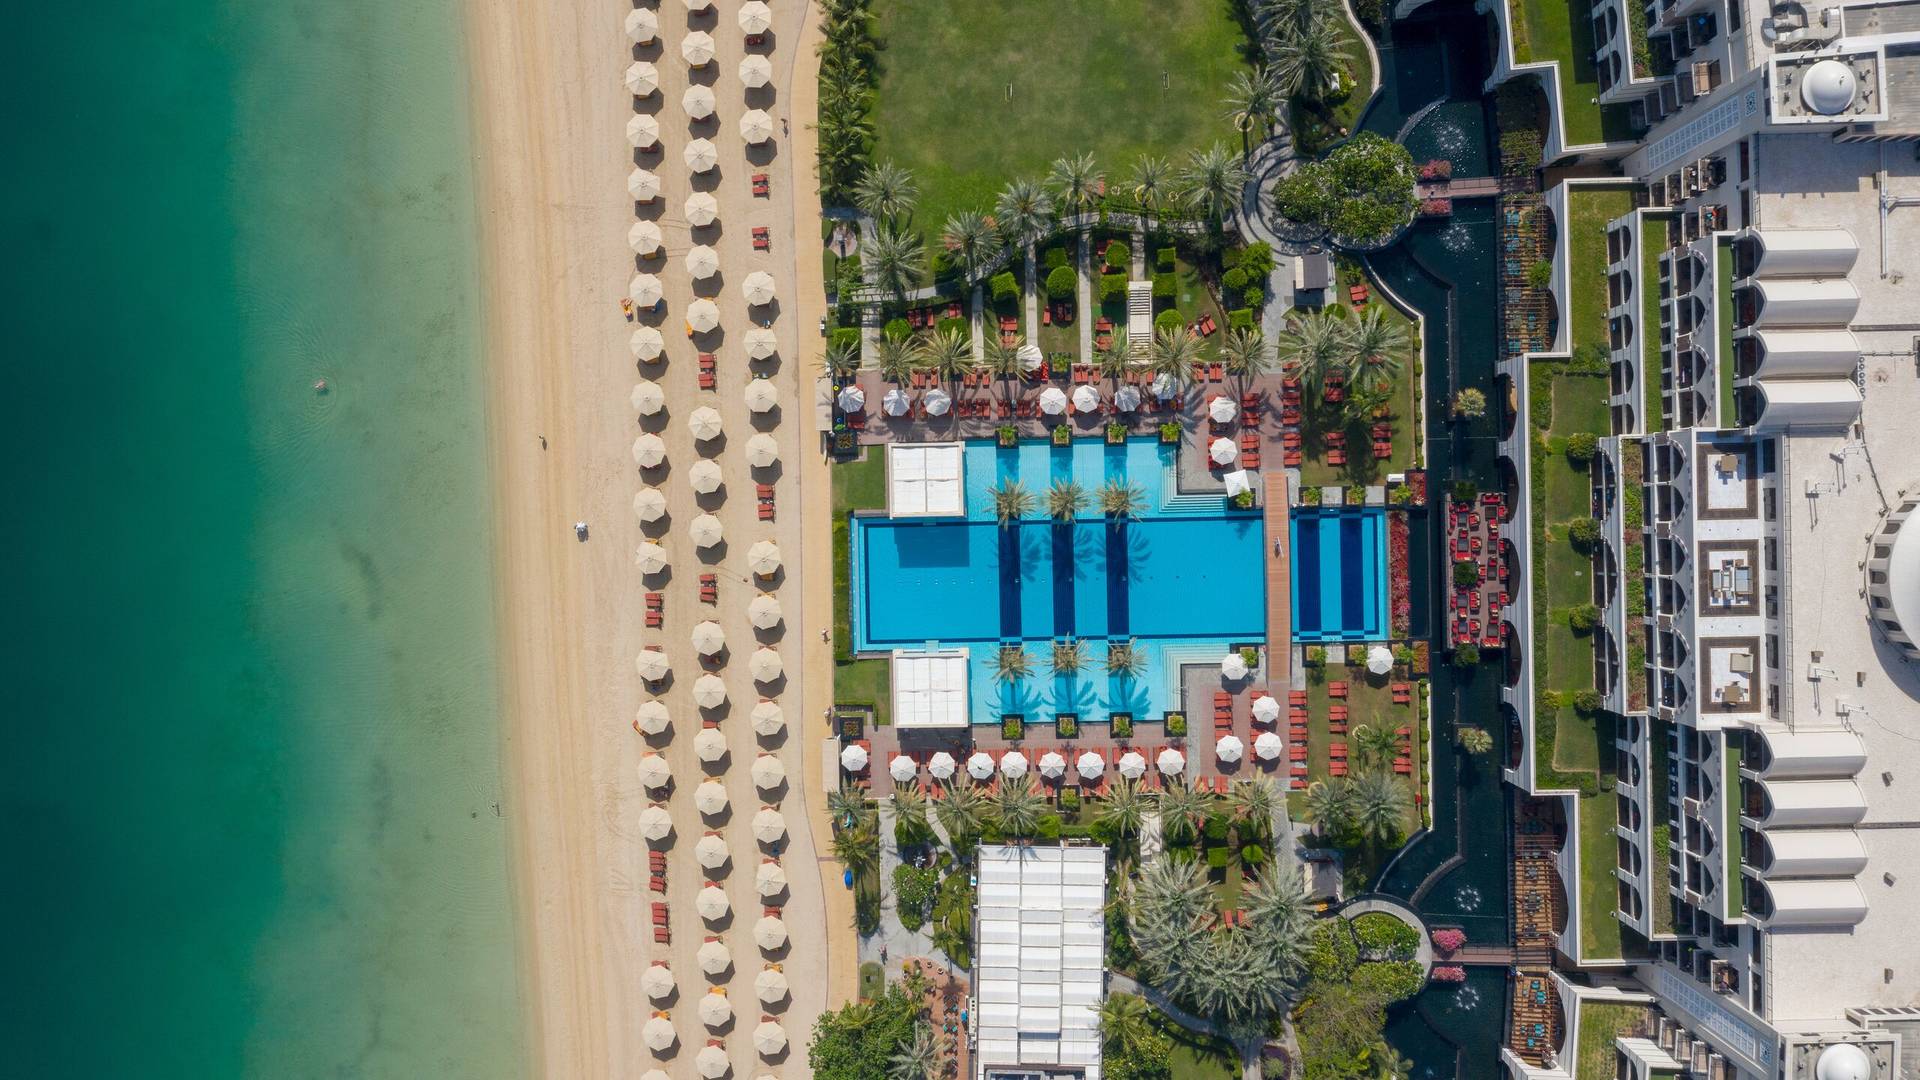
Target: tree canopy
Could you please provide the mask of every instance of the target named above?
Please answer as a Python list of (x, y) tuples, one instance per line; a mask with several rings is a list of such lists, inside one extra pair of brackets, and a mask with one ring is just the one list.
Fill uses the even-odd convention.
[(1383, 242), (1411, 221), (1417, 208), (1416, 174), (1411, 156), (1401, 145), (1371, 133), (1360, 133), (1333, 150), (1320, 160), (1304, 164), (1275, 185), (1273, 196), (1274, 209), (1284, 217), (1304, 225), (1325, 229), (1336, 241), (1348, 246), (1368, 246)]

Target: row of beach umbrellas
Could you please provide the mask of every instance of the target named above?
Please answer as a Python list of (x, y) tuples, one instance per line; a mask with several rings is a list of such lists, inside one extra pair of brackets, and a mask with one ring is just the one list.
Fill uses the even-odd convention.
[[(644, 379), (636, 383), (630, 394), (630, 404), (640, 416), (657, 416), (666, 406), (664, 389), (655, 381)], [(755, 378), (748, 381), (742, 391), (743, 400), (751, 412), (761, 414), (773, 411), (779, 404), (778, 389), (770, 379)], [(723, 433), (724, 426), (718, 412), (710, 406), (700, 406), (689, 415), (689, 431), (700, 441), (710, 441)], [(747, 447), (750, 463), (757, 467), (765, 467), (778, 461), (778, 447), (769, 433), (760, 432), (749, 438)]]
[[(967, 758), (964, 769), (972, 779), (983, 781), (991, 778), (996, 771), (1009, 778), (1024, 776), (1033, 768), (1042, 776), (1055, 779), (1065, 776), (1068, 766), (1066, 757), (1056, 751), (1047, 751), (1033, 764), (1023, 752), (1010, 751), (997, 760), (985, 752), (976, 752)], [(1125, 778), (1140, 778), (1148, 768), (1148, 758), (1136, 751), (1127, 751), (1116, 761), (1116, 768)], [(1081, 776), (1090, 779), (1100, 777), (1108, 765), (1102, 755), (1089, 751), (1079, 755), (1072, 765)], [(1185, 771), (1186, 757), (1179, 749), (1165, 748), (1157, 755), (1154, 764), (1162, 774), (1174, 775)], [(858, 744), (850, 744), (842, 748), (841, 764), (848, 772), (861, 772), (871, 761), (867, 750)], [(958, 763), (949, 753), (940, 752), (928, 759), (927, 771), (934, 779), (945, 780), (954, 776)], [(888, 764), (889, 773), (896, 781), (907, 782), (917, 777), (919, 766), (911, 757), (897, 755)]]
[[(628, 122), (626, 130), (630, 145), (637, 149), (647, 150), (659, 146), (661, 130), (658, 118), (650, 114), (635, 114)], [(763, 144), (772, 138), (774, 123), (772, 117), (763, 109), (752, 109), (743, 113), (738, 123), (738, 130), (742, 139), (750, 145)], [(717, 165), (718, 151), (714, 143), (706, 137), (698, 137), (689, 141), (683, 152), (683, 161), (690, 170), (697, 173), (709, 172)], [(704, 119), (713, 115), (714, 100), (710, 89), (696, 86), (683, 97), (683, 106), (689, 115), (696, 119)], [(656, 190), (653, 196), (635, 201), (648, 201), (659, 194)]]
[[(630, 350), (635, 358), (646, 363), (656, 363), (662, 360), (665, 350), (664, 337), (656, 327), (642, 325), (636, 328), (630, 336)], [(743, 348), (750, 359), (762, 360), (772, 357), (777, 350), (777, 340), (771, 328), (755, 326), (748, 329), (743, 338)], [(689, 305), (686, 318), (688, 325), (697, 332), (708, 332), (718, 327), (720, 314), (717, 306), (711, 299), (699, 298)], [(649, 295), (658, 288), (658, 280), (652, 275), (640, 274), (630, 284), (630, 295)], [(655, 295), (653, 303), (659, 303), (659, 296)]]
[[(754, 984), (755, 994), (764, 1005), (776, 1005), (788, 998), (791, 989), (789, 980), (778, 964), (768, 964), (756, 978)], [(644, 972), (641, 979), (641, 988), (651, 1000), (660, 1001), (672, 998), (678, 991), (677, 981), (670, 968), (664, 963), (654, 963)], [(770, 862), (764, 865), (779, 869), (778, 864)], [(723, 973), (726, 969), (722, 968), (713, 974)], [(784, 936), (784, 926), (779, 932)], [(769, 940), (774, 935), (770, 931)]]
[[(763, 699), (757, 703), (751, 712), (750, 722), (757, 735), (765, 737), (777, 736), (785, 729), (784, 710), (778, 702), (770, 699)], [(644, 703), (638, 708), (634, 723), (636, 730), (648, 735), (662, 735), (670, 728), (671, 717), (668, 708), (661, 700), (653, 699)], [(764, 788), (777, 788), (780, 780), (784, 777), (784, 768), (776, 757), (764, 755), (754, 764), (753, 773), (756, 784)]]

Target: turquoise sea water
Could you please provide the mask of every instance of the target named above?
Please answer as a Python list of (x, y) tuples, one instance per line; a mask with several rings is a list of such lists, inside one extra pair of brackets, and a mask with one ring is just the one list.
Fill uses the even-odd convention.
[(501, 786), (470, 160), (459, 5), (453, 0), (251, 4), (160, 1), (18, 8), (0, 68), (9, 145), (0, 183), (5, 319), (5, 603), (0, 605), (0, 682), (8, 716), (0, 805), (6, 852), (0, 911), (10, 939), (0, 1007), (7, 1075), (42, 1077), (508, 1077), (525, 1072)]

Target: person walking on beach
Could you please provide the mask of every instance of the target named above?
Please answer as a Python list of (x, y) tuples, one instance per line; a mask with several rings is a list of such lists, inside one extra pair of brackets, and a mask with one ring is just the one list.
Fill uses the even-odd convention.
[(538, 436), (541, 447), (544, 452), (548, 447), (548, 441), (544, 434), (537, 435)]

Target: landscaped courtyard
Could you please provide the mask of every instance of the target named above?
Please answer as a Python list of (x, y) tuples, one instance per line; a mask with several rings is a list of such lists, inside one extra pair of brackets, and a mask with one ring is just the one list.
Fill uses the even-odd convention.
[(1550, 61), (1559, 64), (1560, 106), (1569, 146), (1589, 145), (1632, 138), (1635, 133), (1627, 105), (1598, 105), (1599, 85), (1593, 58), (1592, 0), (1508, 0), (1516, 63)]

